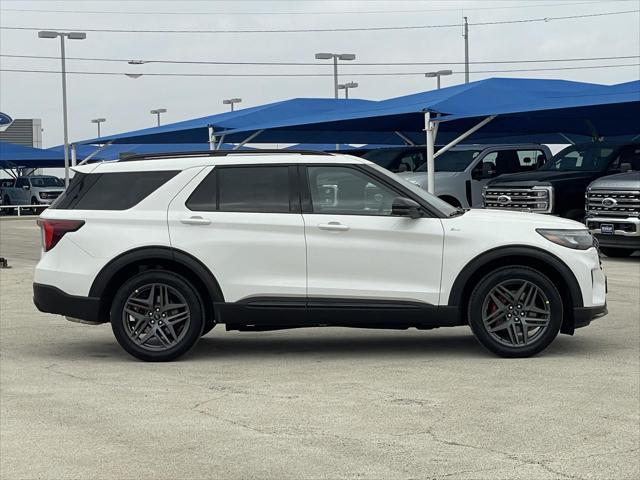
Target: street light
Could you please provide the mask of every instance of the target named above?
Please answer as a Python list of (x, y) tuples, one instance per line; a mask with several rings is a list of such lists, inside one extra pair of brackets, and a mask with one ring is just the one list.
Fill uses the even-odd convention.
[(69, 152), (68, 131), (67, 108), (66, 81), (66, 69), (65, 46), (64, 37), (74, 40), (82, 40), (86, 38), (86, 33), (82, 32), (68, 32), (46, 31), (38, 31), (38, 37), (40, 38), (51, 39), (59, 37), (61, 46), (62, 85), (63, 115), (64, 154), (65, 176), (65, 189), (69, 184)]
[(350, 61), (355, 60), (356, 56), (355, 54), (346, 54), (324, 53), (315, 53), (315, 59), (324, 60), (333, 59), (334, 71), (334, 98), (338, 99), (338, 60)]
[(101, 136), (101, 129), (100, 125), (101, 123), (106, 121), (106, 119), (104, 118), (97, 118), (91, 120), (91, 123), (93, 123), (97, 124), (97, 137), (100, 138)]
[(226, 105), (230, 105), (230, 111), (233, 112), (234, 110), (234, 104), (242, 102), (242, 99), (240, 98), (233, 98), (229, 99), (224, 99), (222, 103)]
[(157, 117), (157, 126), (160, 126), (160, 115), (167, 112), (167, 109), (163, 108), (159, 108), (161, 109), (155, 109), (150, 111), (150, 113), (156, 115)]
[(438, 71), (425, 73), (425, 77), (431, 78), (436, 77), (437, 79), (437, 89), (440, 89), (441, 85), (440, 77), (443, 76), (447, 76), (453, 74), (452, 70), (440, 70)]
[(350, 88), (356, 88), (360, 85), (356, 82), (350, 82), (343, 84), (339, 84), (338, 87), (339, 90), (345, 90), (345, 99), (349, 99), (349, 95), (348, 92)]

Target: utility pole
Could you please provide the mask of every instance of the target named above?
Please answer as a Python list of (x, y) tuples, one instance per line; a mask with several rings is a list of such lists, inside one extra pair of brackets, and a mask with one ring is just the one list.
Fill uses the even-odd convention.
[(469, 58), (468, 35), (468, 17), (464, 16), (464, 32), (463, 36), (465, 41), (465, 84), (469, 84)]

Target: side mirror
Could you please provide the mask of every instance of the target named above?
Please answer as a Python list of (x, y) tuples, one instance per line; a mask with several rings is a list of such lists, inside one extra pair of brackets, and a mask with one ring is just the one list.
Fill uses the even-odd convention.
[(30, 186), (28, 185), (23, 185), (23, 187), (21, 187), (25, 190), (30, 190)]
[(627, 162), (625, 162), (620, 165), (620, 171), (621, 173), (625, 173), (631, 171), (632, 169), (632, 164)]
[(402, 197), (398, 197), (393, 200), (392, 207), (392, 215), (395, 216), (407, 217), (412, 219), (416, 219), (422, 217), (421, 209), (420, 205), (416, 202), (408, 198)]

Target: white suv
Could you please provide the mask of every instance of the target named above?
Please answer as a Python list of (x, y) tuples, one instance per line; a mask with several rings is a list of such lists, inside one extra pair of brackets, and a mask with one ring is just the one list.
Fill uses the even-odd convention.
[(219, 323), (229, 330), (257, 331), (316, 326), (333, 326), (401, 329), (469, 325), (482, 345), (501, 356), (522, 357), (542, 351), (561, 332), (570, 334), (606, 312), (606, 282), (592, 237), (583, 225), (570, 220), (529, 213), (457, 209), (366, 160), (350, 156), (297, 153), (202, 152), (142, 157), (78, 167), (69, 189), (40, 218), (44, 249), (34, 277), (34, 302), (41, 311), (59, 314), (87, 323), (110, 323), (117, 340), (126, 351), (142, 360), (169, 361), (190, 350), (202, 335)]

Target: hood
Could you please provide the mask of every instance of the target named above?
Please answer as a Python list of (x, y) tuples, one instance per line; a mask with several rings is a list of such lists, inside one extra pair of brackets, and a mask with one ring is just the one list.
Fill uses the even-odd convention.
[(551, 184), (567, 181), (583, 181), (587, 183), (600, 175), (600, 172), (577, 172), (575, 171), (561, 172), (549, 170), (535, 170), (533, 171), (502, 175), (491, 181), (488, 185), (502, 184), (535, 185), (544, 182)]
[(619, 189), (640, 190), (640, 171), (630, 171), (630, 172), (615, 174), (600, 178), (591, 183), (590, 188), (593, 189)]
[(502, 210), (492, 209), (477, 209), (473, 208), (465, 213), (464, 217), (472, 217), (487, 223), (487, 225), (492, 225), (492, 228), (497, 228), (499, 224), (505, 224), (505, 229), (510, 225), (521, 224), (530, 226), (536, 228), (578, 229), (586, 229), (584, 224), (571, 220), (560, 217), (550, 215), (519, 211)]

